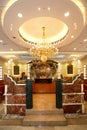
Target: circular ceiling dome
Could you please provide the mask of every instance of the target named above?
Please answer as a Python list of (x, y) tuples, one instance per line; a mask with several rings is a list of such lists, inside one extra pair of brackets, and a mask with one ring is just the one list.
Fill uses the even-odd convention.
[[(30, 48), (31, 46), (31, 44), (27, 44), (26, 41), (28, 41), (36, 43), (40, 41), (41, 43), (42, 35), (42, 27), (45, 27), (45, 35), (48, 42), (54, 42), (61, 41), (61, 45), (63, 46), (64, 45), (69, 44), (76, 40), (81, 34), (86, 22), (84, 13), (82, 12), (85, 12), (82, 4), (81, 1), (73, 0), (42, 0), (44, 1), (38, 0), (32, 0), (31, 2), (28, 0), (9, 0), (6, 5), (3, 11), (2, 16), (2, 27), (6, 35), (13, 41), (17, 44)], [(19, 12), (22, 16), (21, 18), (19, 17), (18, 16)], [(65, 17), (65, 14), (69, 14), (68, 16), (66, 15)], [(74, 38), (71, 39), (72, 35)]]
[(42, 27), (45, 27), (45, 40), (49, 41), (47, 42), (53, 42), (51, 43), (58, 41), (59, 41), (65, 37), (67, 35), (68, 31), (68, 26), (64, 23), (62, 22), (64, 21), (61, 21), (55, 18), (49, 17), (37, 17), (39, 18), (34, 18), (30, 20), (26, 21), (20, 26), (19, 31), (20, 36), (24, 39), (26, 40), (24, 41), (30, 41), (35, 43), (42, 42), (42, 40), (41, 40), (43, 36), (42, 37), (43, 33)]

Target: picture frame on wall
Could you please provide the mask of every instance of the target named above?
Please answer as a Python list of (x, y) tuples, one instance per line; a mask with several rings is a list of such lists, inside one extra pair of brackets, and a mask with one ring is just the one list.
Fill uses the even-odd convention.
[(19, 75), (20, 71), (19, 73), (20, 69), (19, 71), (19, 67), (20, 66), (16, 65), (14, 67), (14, 75)]
[(71, 64), (67, 65), (67, 74), (73, 74), (73, 66), (74, 65)]

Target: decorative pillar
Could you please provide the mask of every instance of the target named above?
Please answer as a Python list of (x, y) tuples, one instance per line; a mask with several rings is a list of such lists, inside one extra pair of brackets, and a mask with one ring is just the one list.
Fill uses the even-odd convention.
[(31, 79), (27, 79), (26, 82), (26, 107), (27, 109), (31, 109), (33, 106), (32, 91), (32, 80)]
[(61, 79), (61, 67), (59, 62), (58, 65), (58, 79)]
[(84, 72), (83, 71), (84, 77), (85, 80), (87, 78), (86, 75), (86, 66), (85, 64), (83, 69), (85, 70), (83, 70)]
[(7, 89), (8, 85), (5, 85), (5, 94), (4, 92), (5, 99), (4, 110), (5, 116), (7, 113)]
[(62, 108), (62, 80), (61, 79), (57, 79), (56, 82), (56, 108)]
[(56, 108), (62, 108), (62, 86), (61, 73), (60, 63), (58, 63), (58, 79), (56, 81)]
[(81, 65), (80, 60), (78, 60), (78, 75), (80, 75), (80, 71)]
[(8, 60), (8, 75), (10, 75), (10, 60)]
[(28, 64), (28, 77), (26, 81), (26, 107), (27, 109), (31, 109), (33, 106), (32, 92), (32, 80), (30, 78), (30, 64)]
[(82, 113), (85, 113), (84, 109), (85, 111), (84, 106), (84, 87), (82, 83), (81, 86), (81, 94), (82, 92), (81, 96), (82, 108)]
[(28, 78), (26, 79), (30, 79), (30, 64), (28, 64)]
[(12, 61), (12, 59), (11, 59), (9, 60), (8, 61), (8, 75), (12, 74), (11, 73)]

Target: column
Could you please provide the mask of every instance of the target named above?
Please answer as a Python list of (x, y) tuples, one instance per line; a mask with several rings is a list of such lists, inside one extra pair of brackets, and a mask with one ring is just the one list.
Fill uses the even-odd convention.
[(86, 112), (84, 110), (84, 87), (82, 83), (81, 86), (81, 97), (82, 109), (82, 113)]
[(83, 69), (85, 70), (83, 70), (84, 78), (85, 80), (87, 78), (86, 75), (86, 66), (85, 64)]
[(59, 62), (58, 65), (58, 79), (61, 79), (61, 66)]
[(9, 60), (8, 61), (8, 75), (12, 74), (11, 73), (12, 61), (12, 59), (11, 59)]
[(62, 108), (62, 85), (61, 74), (61, 70), (60, 63), (58, 63), (58, 79), (56, 81), (56, 108), (59, 108), (57, 109)]
[(7, 113), (7, 87), (9, 86), (5, 85), (5, 91), (4, 96), (5, 94), (5, 99), (4, 110), (5, 116)]
[(80, 60), (78, 60), (78, 75), (80, 75), (80, 72), (81, 64)]
[(28, 79), (30, 79), (30, 64), (28, 64)]
[(33, 101), (32, 88), (32, 80), (31, 79), (27, 79), (26, 82), (26, 107), (27, 109), (31, 109), (33, 106)]

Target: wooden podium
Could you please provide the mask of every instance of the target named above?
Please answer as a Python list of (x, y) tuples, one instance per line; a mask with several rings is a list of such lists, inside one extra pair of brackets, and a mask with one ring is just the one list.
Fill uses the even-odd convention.
[(33, 93), (55, 93), (56, 91), (56, 85), (55, 81), (52, 81), (52, 79), (35, 79), (35, 81), (33, 81), (32, 86)]

